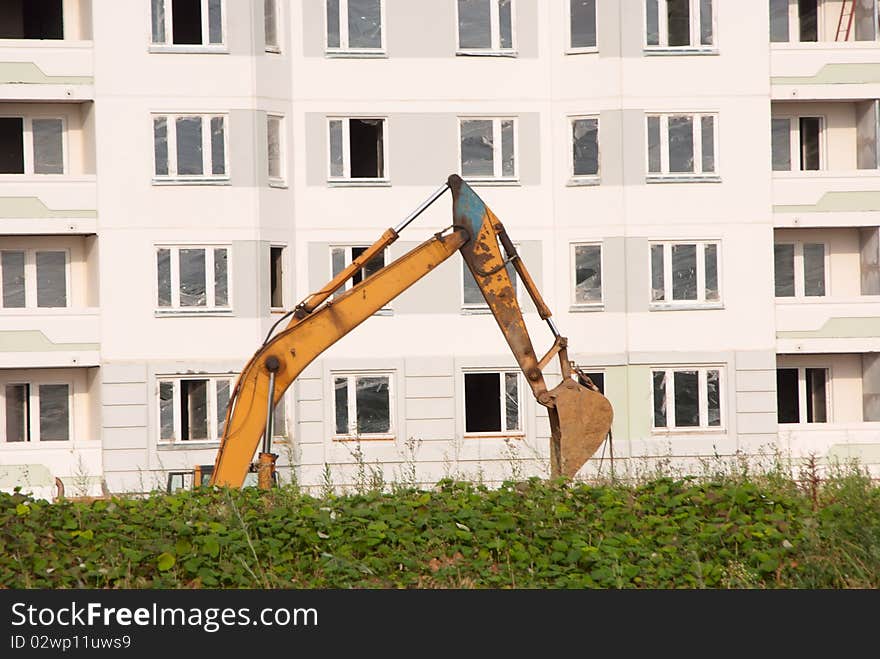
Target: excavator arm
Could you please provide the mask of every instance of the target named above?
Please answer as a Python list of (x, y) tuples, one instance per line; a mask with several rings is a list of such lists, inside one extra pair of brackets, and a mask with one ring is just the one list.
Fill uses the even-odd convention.
[[(600, 394), (581, 385), (572, 379), (566, 339), (560, 336), (533, 281), (499, 220), (459, 176), (451, 175), (447, 183), (397, 227), (386, 231), (377, 241), (320, 290), (296, 306), (287, 327), (265, 342), (244, 368), (237, 381), (227, 409), (226, 421), (210, 484), (237, 487), (243, 484), (262, 436), (264, 440), (258, 468), (261, 486), (269, 486), (275, 461), (266, 438), (272, 436), (267, 424), (271, 411), (298, 375), (321, 353), (456, 252), (460, 251), (509, 345), (537, 401), (549, 409), (551, 432), (551, 474), (573, 476), (604, 440), (610, 428), (612, 416), (611, 404)], [(355, 273), (396, 239), (402, 229), (448, 188), (453, 192), (453, 224), (335, 298), (330, 299)], [(556, 340), (540, 361), (533, 348), (508, 270), (508, 263), (514, 267), (542, 317), (549, 324)], [(547, 388), (542, 369), (558, 354), (563, 372), (562, 382), (552, 389)]]

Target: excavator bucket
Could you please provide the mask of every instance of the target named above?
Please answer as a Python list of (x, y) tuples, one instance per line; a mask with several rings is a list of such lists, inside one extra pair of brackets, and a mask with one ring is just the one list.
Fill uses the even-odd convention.
[(548, 392), (552, 402), (549, 411), (551, 431), (551, 477), (564, 476), (571, 479), (595, 452), (606, 438), (611, 427), (613, 413), (611, 404), (602, 394), (587, 388), (570, 378), (565, 378), (563, 382)]

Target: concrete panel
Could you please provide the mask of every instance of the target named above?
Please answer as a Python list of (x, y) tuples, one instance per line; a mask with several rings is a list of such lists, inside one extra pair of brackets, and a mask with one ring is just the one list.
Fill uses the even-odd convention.
[[(462, 260), (458, 254), (454, 254), (392, 301), (392, 306), (395, 314), (459, 314), (461, 307), (461, 276)], [(417, 246), (419, 242), (397, 242), (389, 248), (389, 257), (395, 259)]]
[(103, 432), (102, 443), (104, 451), (122, 449), (145, 449), (149, 444), (149, 439), (147, 427), (119, 427), (117, 428), (105, 428)]
[(735, 378), (736, 391), (740, 392), (775, 392), (776, 386), (776, 373), (774, 369), (773, 371), (741, 371), (736, 373)]
[(326, 34), (325, 0), (301, 0), (302, 6), (302, 26), (316, 26), (312, 29), (299, 29), (303, 40), (303, 56), (308, 57), (324, 57)]
[(295, 437), (298, 445), (304, 448), (307, 445), (318, 444), (323, 445), (326, 439), (324, 431), (324, 425), (323, 421), (319, 422), (303, 422), (299, 421), (297, 425)]
[(412, 375), (421, 376), (452, 376), (454, 373), (454, 360), (450, 357), (407, 357), (405, 360), (405, 372), (408, 376)]
[[(622, 112), (622, 146), (624, 167), (623, 172), (623, 184), (637, 186), (645, 184), (646, 168), (646, 123), (644, 111), (639, 109), (627, 109)], [(641, 44), (639, 49), (641, 54)]]
[(105, 385), (111, 383), (145, 383), (147, 379), (147, 369), (145, 364), (141, 363), (118, 363), (110, 362), (102, 364), (100, 371), (102, 380)]
[(648, 239), (644, 238), (627, 238), (625, 242), (624, 257), (626, 266), (626, 289), (625, 296), (627, 313), (647, 312), (650, 300), (649, 257)]
[(624, 313), (626, 309), (627, 284), (626, 239), (622, 237), (610, 237), (604, 239), (602, 243), (602, 273), (603, 277), (602, 281), (604, 308), (606, 312), (617, 313)]
[(772, 392), (744, 392), (738, 391), (736, 394), (736, 408), (738, 413), (755, 413), (759, 412), (768, 413), (776, 413), (776, 399)]
[(389, 171), (394, 185), (418, 185), (439, 186), (446, 180), (450, 173), (459, 171), (457, 142), (458, 138), (458, 121), (455, 115), (447, 113), (392, 114), (388, 120)]
[(105, 472), (126, 471), (137, 471), (139, 467), (144, 470), (147, 470), (148, 459), (146, 450), (115, 450), (111, 451), (104, 451), (103, 456), (103, 461)]
[(735, 367), (737, 371), (758, 370), (775, 370), (776, 366), (776, 356), (774, 351), (737, 351), (735, 354)]
[(737, 414), (737, 421), (738, 429), (740, 434), (766, 434), (776, 432), (778, 428), (776, 413), (775, 411), (768, 413), (741, 413)]
[(323, 388), (321, 380), (302, 380), (298, 379), (295, 383), (296, 387), (295, 394), (296, 401), (314, 401), (323, 399)]
[(454, 56), (457, 44), (457, 29), (454, 3), (444, 0), (421, 0), (417, 3), (410, 0), (385, 0), (386, 34), (387, 51), (390, 58), (409, 57), (426, 57), (437, 58)]
[[(619, 19), (617, 23), (619, 27), (621, 43), (620, 48), (620, 56), (627, 58), (643, 58), (643, 49), (645, 28), (644, 9), (645, 3), (641, 0), (620, 0), (615, 3), (599, 2), (598, 5), (612, 5), (615, 11), (619, 11)], [(604, 33), (600, 36), (604, 39)]]
[(418, 399), (406, 399), (405, 412), (407, 419), (417, 420), (424, 419), (450, 419), (455, 417), (456, 412), (454, 399), (450, 398), (435, 398), (431, 399), (422, 398)]
[(442, 376), (435, 377), (407, 377), (405, 383), (405, 395), (407, 399), (453, 397), (455, 392), (454, 389), (454, 381), (452, 377)]
[(299, 401), (297, 418), (301, 423), (314, 422), (320, 422), (324, 420), (324, 405), (322, 400), (306, 400)]
[(330, 279), (330, 260), (329, 243), (323, 242), (310, 242), (307, 247), (308, 253), (309, 291), (316, 291), (323, 287)]
[[(257, 162), (266, 163), (265, 154), (262, 160), (257, 159), (259, 144), (257, 137), (258, 113), (254, 110), (230, 110), (228, 119), (227, 132), (227, 141), (230, 184), (234, 186), (252, 187), (258, 184), (257, 173)], [(265, 131), (265, 115), (262, 122)], [(265, 134), (263, 141), (265, 143)]]
[(419, 420), (407, 419), (404, 426), (405, 431), (403, 439), (406, 440), (412, 438), (416, 440), (421, 440), (426, 443), (443, 440), (452, 440), (455, 436), (455, 421), (453, 417), (446, 419), (423, 419)]
[[(268, 250), (262, 248), (267, 244), (254, 241), (233, 241), (232, 246), (232, 253), (230, 257), (232, 265), (232, 303), (235, 315), (241, 318), (253, 318), (262, 316), (264, 311), (268, 312), (268, 276)], [(266, 254), (265, 264), (261, 257), (264, 250)]]
[(147, 387), (145, 383), (105, 383), (101, 390), (102, 403), (107, 406), (118, 405), (147, 405)]
[(541, 155), (540, 118), (539, 113), (519, 113), (518, 118), (518, 144), (519, 152), (516, 156), (519, 170), (519, 180), (522, 185), (541, 185), (541, 173), (540, 169)]
[(256, 54), (262, 54), (262, 36), (259, 36), (260, 49), (258, 51), (256, 46), (258, 27), (260, 35), (262, 35), (263, 3), (245, 3), (227, 2), (222, 5), (226, 15), (223, 19), (226, 32), (226, 41), (231, 55), (242, 56), (250, 56)]
[[(321, 113), (305, 113), (304, 117), (306, 184), (312, 186), (322, 186), (326, 185), (328, 170), (328, 158), (327, 149), (328, 131), (326, 119), (326, 115)], [(303, 30), (308, 34), (309, 30)]]
[(620, 1), (616, 2), (600, 2), (596, 2), (597, 10), (597, 42), (600, 58), (621, 57), (622, 39), (623, 32), (621, 26), (621, 21), (623, 17), (623, 12)]
[(147, 426), (147, 407), (143, 405), (118, 405), (103, 407), (102, 421), (104, 428), (141, 428)]
[(539, 53), (538, 40), (538, 30), (541, 20), (538, 10), (539, 0), (517, 0), (515, 26), (516, 31), (515, 40), (519, 58), (537, 58)]
[[(599, 135), (600, 173), (602, 185), (619, 186), (623, 184), (623, 172), (624, 168), (623, 153), (623, 115), (621, 110), (607, 110), (600, 112), (599, 125)], [(604, 44), (600, 43), (600, 48), (604, 48)]]

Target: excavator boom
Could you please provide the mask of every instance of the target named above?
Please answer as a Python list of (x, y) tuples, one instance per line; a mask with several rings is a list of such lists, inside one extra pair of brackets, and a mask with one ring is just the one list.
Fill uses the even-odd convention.
[[(296, 306), (287, 327), (265, 342), (244, 368), (237, 381), (227, 409), (226, 421), (210, 484), (237, 487), (243, 484), (262, 436), (271, 437), (266, 418), (296, 377), (321, 353), (455, 253), (460, 250), (537, 400), (549, 409), (551, 432), (551, 474), (571, 477), (597, 449), (611, 428), (612, 410), (606, 398), (572, 380), (566, 339), (560, 336), (533, 281), (499, 220), (461, 178), (453, 174), (445, 186), (395, 229), (388, 229), (379, 240), (323, 288)], [(398, 238), (399, 231), (447, 188), (452, 189), (454, 221), (451, 229), (437, 234), (335, 298), (330, 298), (375, 255)], [(540, 361), (533, 348), (507, 267), (509, 263), (515, 268), (542, 317), (549, 324), (556, 341)], [(542, 370), (555, 355), (560, 358), (563, 381), (551, 390), (547, 388)], [(275, 466), (266, 440), (260, 458), (260, 484), (267, 487), (271, 480), (267, 475)]]

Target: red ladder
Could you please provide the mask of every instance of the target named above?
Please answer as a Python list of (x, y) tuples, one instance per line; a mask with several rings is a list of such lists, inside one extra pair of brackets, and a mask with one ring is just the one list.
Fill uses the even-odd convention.
[(854, 6), (855, 0), (842, 0), (841, 6), (841, 10), (839, 18), (836, 37), (835, 41), (848, 41), (853, 23), (854, 13)]

